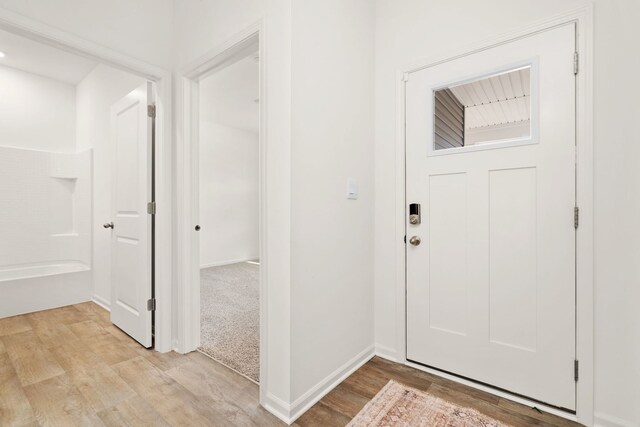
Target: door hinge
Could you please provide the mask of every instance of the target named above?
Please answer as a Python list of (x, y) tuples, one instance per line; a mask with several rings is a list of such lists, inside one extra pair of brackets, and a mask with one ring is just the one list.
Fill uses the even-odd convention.
[(405, 245), (407, 241), (406, 237), (407, 237), (405, 234), (404, 239), (404, 240)]
[(574, 75), (577, 75), (579, 70), (579, 54), (576, 50), (576, 52), (574, 52), (573, 61), (573, 65)]
[(577, 229), (579, 225), (579, 209), (576, 205), (576, 207), (574, 207), (574, 228)]
[(577, 382), (579, 378), (579, 362), (578, 360), (574, 360), (574, 380)]
[(147, 310), (150, 311), (155, 311), (156, 309), (156, 299), (154, 298), (147, 300)]
[(148, 214), (153, 215), (157, 214), (156, 213), (156, 202), (148, 202), (147, 206), (147, 210)]
[(154, 104), (150, 104), (149, 106), (148, 104), (147, 114), (148, 112), (148, 117), (153, 118), (157, 117), (156, 116), (156, 105)]

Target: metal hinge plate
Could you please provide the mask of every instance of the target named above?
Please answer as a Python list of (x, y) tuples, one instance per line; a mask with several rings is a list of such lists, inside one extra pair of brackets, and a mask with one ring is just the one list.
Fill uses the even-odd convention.
[(147, 206), (147, 210), (148, 214), (153, 215), (157, 214), (156, 213), (156, 202), (148, 202)]
[(574, 228), (577, 229), (579, 225), (579, 209), (578, 207), (574, 207)]
[(156, 299), (154, 298), (147, 300), (147, 310), (150, 311), (155, 311), (156, 309)]
[(147, 111), (148, 113), (148, 117), (153, 118), (157, 117), (156, 116), (156, 106), (153, 104), (149, 104), (148, 107)]
[(577, 381), (578, 381), (579, 377), (579, 362), (578, 360), (574, 360), (574, 380)]
[(574, 52), (573, 63), (574, 75), (577, 75), (579, 70), (579, 54), (576, 50), (576, 52)]

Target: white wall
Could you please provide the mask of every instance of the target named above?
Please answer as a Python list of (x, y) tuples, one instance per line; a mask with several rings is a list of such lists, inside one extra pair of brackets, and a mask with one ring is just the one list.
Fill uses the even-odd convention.
[[(292, 401), (296, 402), (313, 388), (335, 379), (334, 373), (343, 372), (350, 362), (367, 357), (373, 348), (373, 213), (374, 28), (374, 3), (368, 0), (326, 0), (319, 1), (295, 2), (293, 6), (292, 61), (292, 221), (291, 229), (292, 331)], [(348, 200), (346, 196), (347, 180), (350, 176), (359, 183), (360, 196), (358, 200)]]
[(0, 66), (0, 87), (2, 87), (2, 96), (0, 96), (0, 145), (17, 147), (27, 149), (61, 152), (75, 152), (75, 89), (73, 85), (8, 67)]
[(111, 183), (111, 163), (110, 136), (111, 132), (110, 111), (112, 105), (134, 89), (145, 83), (145, 79), (104, 65), (99, 65), (78, 84), (76, 96), (77, 118), (75, 130), (78, 150), (92, 148), (94, 153), (93, 198), (93, 214), (91, 222), (91, 230), (93, 234), (92, 250), (93, 260), (93, 299), (108, 307), (111, 299), (111, 250), (110, 246), (111, 238), (110, 230), (104, 229), (102, 225), (112, 220), (111, 201), (112, 190)]
[[(637, 19), (640, 14), (640, 3), (634, 0), (595, 0), (595, 213), (595, 402), (596, 420), (601, 425), (639, 425), (640, 421), (640, 319), (637, 309), (640, 293), (638, 283), (640, 227), (637, 222), (640, 211), (640, 178), (637, 163), (640, 153), (635, 127), (639, 110), (632, 93), (640, 93), (640, 56), (629, 54), (629, 43), (640, 38)], [(517, 28), (566, 9), (576, 3), (551, 0), (492, 0), (488, 2), (457, 2), (406, 0), (379, 0), (377, 4), (376, 51), (376, 158), (375, 221), (375, 338), (378, 351), (393, 358), (398, 341), (396, 332), (395, 251), (398, 234), (395, 228), (396, 195), (395, 190), (395, 106), (396, 70), (416, 60), (445, 52), (452, 47), (464, 45)]]
[[(16, 0), (0, 0), (0, 6), (10, 13), (17, 14), (78, 36), (90, 41), (136, 58), (151, 64), (169, 69), (173, 64), (173, 14), (173, 0), (139, 0), (117, 1), (83, 0), (32, 0), (28, 1)], [(7, 13), (0, 9), (0, 16)]]
[(199, 224), (203, 227), (199, 233), (200, 247), (200, 267), (207, 267), (259, 258), (259, 103), (259, 64), (254, 59), (257, 52), (230, 65), (199, 81), (199, 182)]
[[(249, 260), (258, 258), (258, 210), (259, 206), (258, 155), (258, 134), (253, 132), (217, 124), (210, 121), (200, 121), (199, 170), (200, 216), (200, 264), (201, 268)], [(206, 101), (201, 98), (201, 117), (205, 115)]]

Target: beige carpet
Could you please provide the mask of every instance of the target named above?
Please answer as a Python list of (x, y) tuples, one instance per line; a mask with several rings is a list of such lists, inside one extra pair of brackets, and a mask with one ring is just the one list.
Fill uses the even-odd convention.
[(259, 292), (258, 283), (259, 265), (246, 263), (240, 263), (223, 266), (201, 269), (201, 345), (198, 350), (255, 381), (259, 382)]
[(391, 380), (356, 416), (347, 426), (353, 427), (386, 426), (459, 427), (507, 427), (508, 425), (486, 416), (475, 410), (470, 408), (461, 407), (429, 394), (400, 384)]

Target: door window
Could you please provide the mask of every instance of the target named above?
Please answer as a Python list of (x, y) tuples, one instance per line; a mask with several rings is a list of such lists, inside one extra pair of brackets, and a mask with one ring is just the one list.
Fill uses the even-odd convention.
[(532, 135), (531, 66), (527, 65), (471, 81), (447, 86), (434, 91), (434, 127), (433, 150), (447, 150), (465, 147), (478, 146), (491, 143), (530, 140)]

